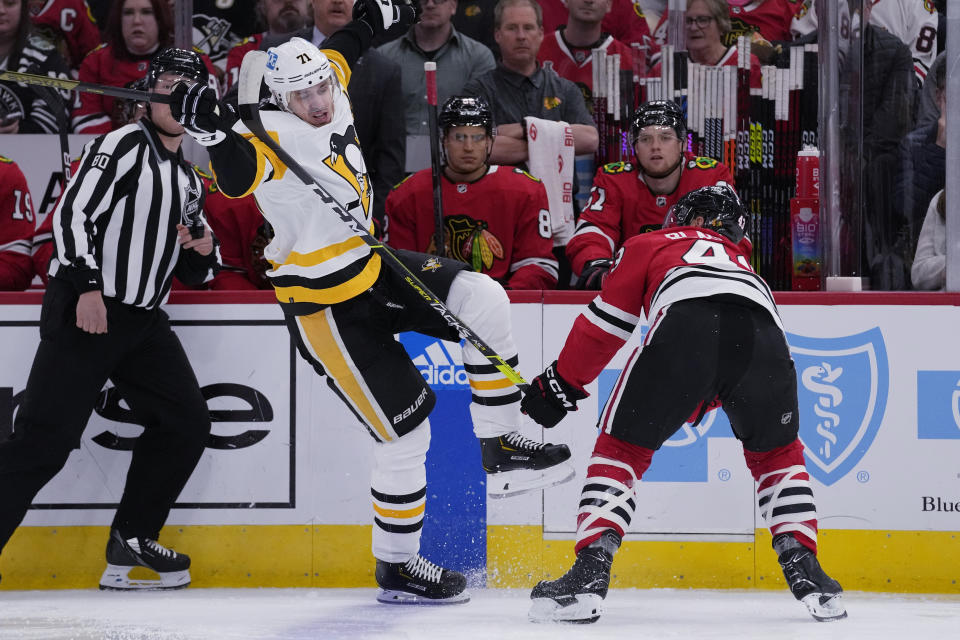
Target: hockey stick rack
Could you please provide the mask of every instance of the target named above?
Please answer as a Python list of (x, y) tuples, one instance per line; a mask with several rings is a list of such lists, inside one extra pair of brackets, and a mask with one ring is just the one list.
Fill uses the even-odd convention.
[(435, 294), (384, 245), (368, 232), (362, 223), (340, 203), (301, 165), (275, 142), (264, 128), (259, 111), (259, 100), (262, 78), (266, 63), (267, 55), (265, 51), (251, 51), (244, 56), (239, 75), (239, 114), (244, 125), (284, 163), (302, 182), (313, 190), (330, 210), (374, 251), (378, 253), (386, 264), (400, 275), (404, 281), (464, 339), (468, 341), (508, 379), (523, 391), (529, 386), (521, 375), (454, 314), (450, 311), (439, 297)]

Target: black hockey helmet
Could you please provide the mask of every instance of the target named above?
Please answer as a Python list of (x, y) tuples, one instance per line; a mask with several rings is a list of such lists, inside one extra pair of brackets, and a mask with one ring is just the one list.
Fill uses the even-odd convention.
[(165, 48), (152, 58), (146, 78), (150, 88), (155, 87), (160, 75), (167, 73), (174, 73), (205, 85), (208, 83), (209, 73), (203, 61), (197, 53), (193, 51), (175, 48)]
[(675, 102), (667, 100), (656, 100), (646, 102), (640, 105), (635, 112), (630, 127), (630, 133), (631, 145), (635, 144), (640, 131), (646, 126), (665, 126), (674, 129), (678, 138), (682, 140), (686, 137), (686, 124), (682, 109)]
[(695, 218), (702, 217), (704, 221), (702, 226), (717, 232), (738, 244), (744, 238), (747, 221), (747, 214), (736, 193), (729, 186), (708, 186), (699, 188), (684, 195), (670, 209), (663, 224), (664, 228), (690, 225)]
[(483, 98), (471, 96), (452, 96), (443, 103), (438, 117), (438, 121), (441, 137), (445, 136), (449, 128), (455, 126), (476, 126), (483, 127), (491, 138), (496, 137), (496, 127), (490, 107)]

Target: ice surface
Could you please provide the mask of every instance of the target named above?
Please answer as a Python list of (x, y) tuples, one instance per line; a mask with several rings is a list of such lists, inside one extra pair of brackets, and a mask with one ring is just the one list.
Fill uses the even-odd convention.
[(750, 640), (891, 639), (956, 638), (960, 632), (960, 596), (923, 596), (850, 592), (845, 595), (849, 619), (831, 623), (816, 623), (786, 591), (613, 590), (606, 599), (604, 616), (594, 625), (539, 625), (527, 622), (528, 590), (472, 589), (472, 601), (464, 605), (422, 607), (377, 604), (374, 589), (189, 589), (175, 592), (25, 591), (0, 591), (0, 638), (22, 640), (100, 639), (111, 640), (352, 639), (455, 639), (512, 640), (517, 639), (576, 640), (653, 639), (674, 638)]

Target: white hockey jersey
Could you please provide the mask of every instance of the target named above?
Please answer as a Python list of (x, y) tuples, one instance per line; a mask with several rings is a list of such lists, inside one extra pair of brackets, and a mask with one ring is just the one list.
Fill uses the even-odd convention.
[[(269, 148), (254, 137), (241, 121), (233, 128), (252, 142), (257, 152), (257, 177), (250, 189), (266, 219), (274, 229), (274, 239), (263, 252), (274, 268), (267, 272), (281, 304), (313, 303), (325, 305), (345, 301), (367, 290), (380, 274), (381, 258), (307, 186), (286, 167)], [(285, 111), (261, 111), (263, 126), (280, 146), (316, 178), (332, 196), (370, 231), (373, 191), (357, 137), (346, 87), (350, 77), (350, 69), (338, 51), (324, 50), (341, 86), (335, 99), (333, 121), (318, 128)]]

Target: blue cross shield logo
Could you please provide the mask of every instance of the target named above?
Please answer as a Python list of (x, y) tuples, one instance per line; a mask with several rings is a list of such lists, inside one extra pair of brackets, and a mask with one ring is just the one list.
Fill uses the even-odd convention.
[(878, 432), (885, 410), (889, 381), (889, 372), (884, 340), (879, 326), (859, 334), (834, 338), (815, 338), (786, 334), (798, 375), (798, 394), (800, 417), (800, 438), (805, 447), (808, 473), (825, 485), (831, 485), (845, 475), (862, 459)]

